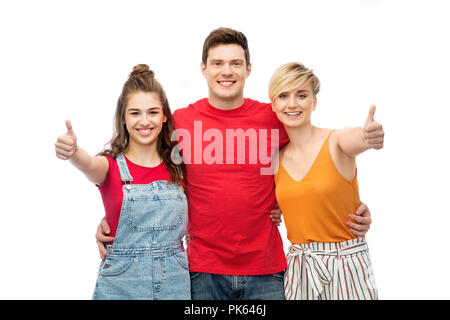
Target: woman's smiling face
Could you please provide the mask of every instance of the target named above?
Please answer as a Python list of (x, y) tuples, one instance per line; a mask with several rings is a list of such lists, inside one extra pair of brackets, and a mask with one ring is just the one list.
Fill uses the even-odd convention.
[(163, 113), (163, 107), (158, 93), (138, 91), (129, 95), (125, 112), (125, 125), (129, 134), (130, 139), (129, 144), (133, 143), (146, 145), (150, 145), (156, 142), (157, 138), (161, 131), (164, 122), (167, 120)]
[(275, 113), (280, 121), (284, 125), (291, 127), (301, 126), (306, 123), (310, 123), (312, 111), (315, 109), (317, 103), (317, 99), (314, 95), (310, 84), (307, 84), (296, 89), (289, 91), (282, 92), (276, 97), (272, 103), (272, 109)]

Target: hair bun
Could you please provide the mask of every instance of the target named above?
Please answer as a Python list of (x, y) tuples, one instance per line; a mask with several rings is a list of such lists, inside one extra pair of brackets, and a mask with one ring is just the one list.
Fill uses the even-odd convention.
[(131, 72), (129, 77), (142, 76), (149, 76), (150, 78), (154, 78), (154, 72), (151, 70), (150, 69), (148, 65), (144, 64), (139, 64), (135, 66), (134, 67), (132, 72)]

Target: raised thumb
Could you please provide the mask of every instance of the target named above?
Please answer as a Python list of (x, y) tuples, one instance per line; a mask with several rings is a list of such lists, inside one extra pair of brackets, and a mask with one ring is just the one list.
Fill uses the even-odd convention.
[(366, 122), (366, 123), (370, 122), (374, 122), (374, 115), (376, 110), (376, 106), (372, 104), (370, 107), (368, 116)]
[(73, 130), (72, 125), (70, 121), (71, 120), (66, 120), (66, 122), (67, 134), (73, 137), (74, 139), (75, 144), (76, 142), (76, 136)]
[(66, 120), (66, 124), (67, 132), (71, 134), (74, 134), (72, 127), (72, 125), (70, 121), (71, 120)]

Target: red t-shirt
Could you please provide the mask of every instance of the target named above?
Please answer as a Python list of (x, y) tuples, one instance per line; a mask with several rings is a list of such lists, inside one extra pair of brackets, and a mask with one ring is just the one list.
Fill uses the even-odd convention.
[[(109, 171), (105, 181), (99, 189), (101, 194), (106, 214), (106, 219), (110, 227), (111, 231), (109, 235), (113, 237), (115, 236), (119, 220), (123, 198), (122, 182), (118, 165), (115, 159), (114, 159), (109, 156), (104, 156), (107, 158), (109, 165)], [(169, 178), (169, 173), (162, 163), (155, 167), (146, 167), (135, 164), (130, 161), (125, 157), (128, 168), (133, 179), (132, 184), (148, 184), (159, 180), (163, 180), (167, 181)]]
[[(186, 173), (189, 222), (187, 231), (189, 238), (187, 251), (189, 260), (190, 271), (232, 275), (248, 275), (269, 274), (279, 272), (286, 268), (286, 261), (281, 237), (276, 226), (270, 219), (270, 211), (277, 207), (275, 195), (273, 174), (261, 175), (261, 168), (269, 168), (266, 156), (271, 154), (271, 140), (276, 139), (282, 146), (288, 141), (287, 134), (271, 109), (271, 105), (248, 99), (238, 108), (230, 110), (221, 110), (211, 106), (206, 98), (174, 112), (175, 133), (180, 136), (180, 145), (186, 164)], [(240, 143), (233, 133), (239, 137), (247, 135)], [(273, 129), (280, 135), (275, 135)]]

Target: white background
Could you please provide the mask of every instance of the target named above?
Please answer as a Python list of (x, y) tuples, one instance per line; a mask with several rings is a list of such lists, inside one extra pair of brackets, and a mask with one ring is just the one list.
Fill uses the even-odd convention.
[(368, 238), (380, 299), (449, 299), (448, 257), (449, 219), (449, 175), (448, 136), (450, 51), (448, 38), (450, 13), (447, 1), (233, 1), (41, 1), (9, 1), (0, 3), (0, 69), (1, 145), (0, 168), (0, 299), (91, 299), (99, 260), (94, 234), (104, 211), (98, 190), (68, 163), (57, 159), (54, 154), (54, 142), (65, 130), (64, 120), (71, 119), (80, 145), (94, 156), (111, 137), (114, 108), (122, 86), (133, 66), (139, 63), (149, 64), (164, 87), (173, 110), (207, 96), (207, 85), (200, 71), (202, 43), (211, 30), (224, 25), (245, 32), (249, 42), (253, 71), (246, 83), (245, 96), (268, 102), (267, 87), (270, 76), (279, 65), (297, 60), (314, 69), (323, 84), (312, 123), (324, 127), (362, 126), (371, 103), (377, 104), (375, 119), (383, 124), (386, 133), (384, 150), (366, 152), (358, 158), (358, 168), (361, 199), (370, 206), (373, 222)]

